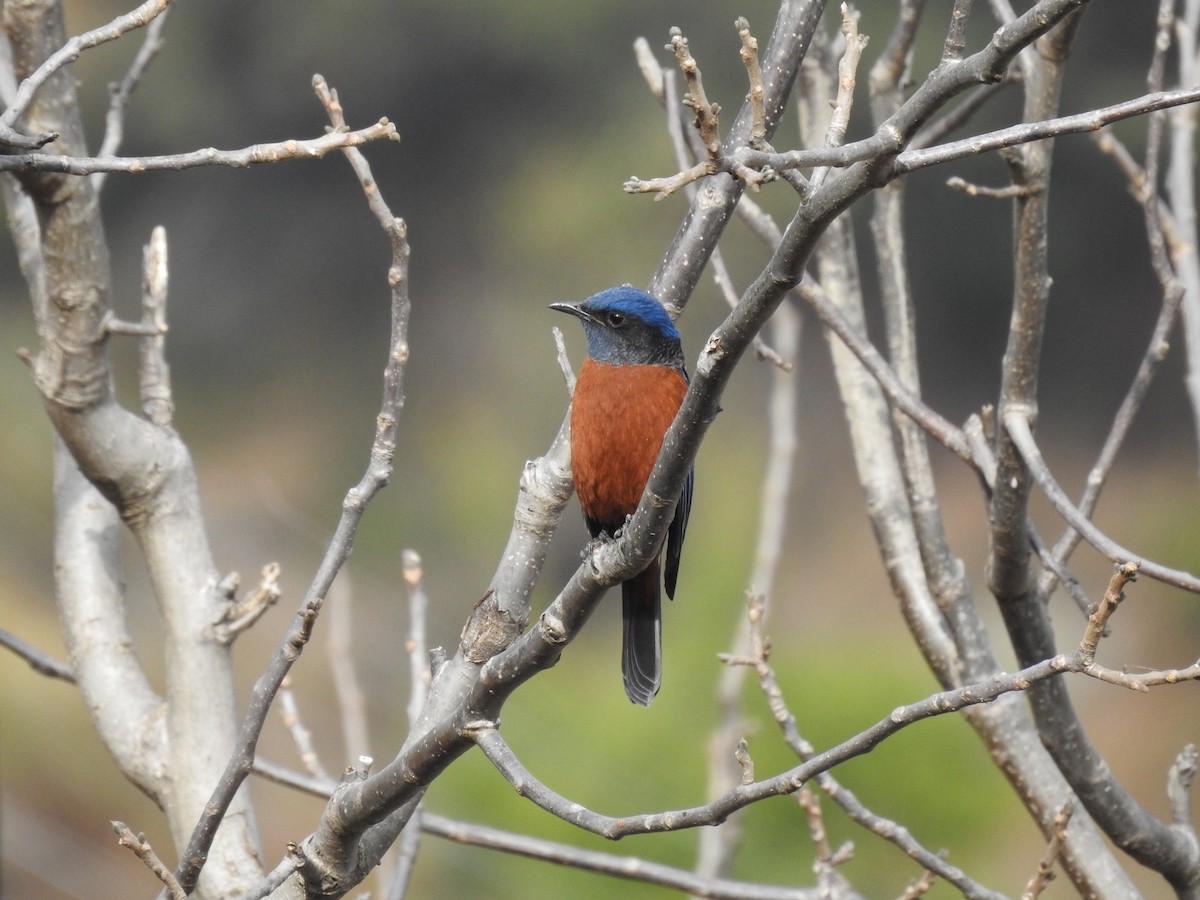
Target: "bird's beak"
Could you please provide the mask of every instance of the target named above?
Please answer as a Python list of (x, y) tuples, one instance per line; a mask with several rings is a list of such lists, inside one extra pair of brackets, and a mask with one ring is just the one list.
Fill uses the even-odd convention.
[(597, 321), (593, 315), (577, 304), (562, 302), (549, 304), (550, 309), (572, 315), (586, 322), (595, 322)]

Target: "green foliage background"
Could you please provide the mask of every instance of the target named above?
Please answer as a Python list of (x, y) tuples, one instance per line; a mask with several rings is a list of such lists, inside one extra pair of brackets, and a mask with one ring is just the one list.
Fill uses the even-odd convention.
[[(386, 115), (398, 123), (403, 143), (367, 148), (386, 199), (410, 223), (413, 309), (407, 393), (394, 485), (371, 508), (350, 566), (360, 671), (370, 693), (373, 755), (386, 759), (403, 738), (408, 691), (399, 549), (421, 552), (432, 602), (430, 643), (453, 647), (467, 612), (484, 589), (505, 543), (520, 466), (547, 446), (567, 407), (545, 305), (622, 282), (646, 283), (686, 207), (680, 197), (657, 203), (621, 192), (624, 179), (674, 170), (660, 111), (637, 75), (630, 44), (641, 34), (657, 46), (680, 24), (703, 67), (708, 93), (732, 113), (746, 91), (731, 21), (744, 14), (764, 40), (775, 12), (767, 0), (583, 3), (212, 0), (173, 9), (167, 48), (133, 98), (124, 153), (139, 155), (318, 135), (325, 123), (308, 85), (317, 71), (339, 90), (353, 125)], [(110, 177), (104, 194), (119, 312), (135, 315), (141, 248), (154, 224), (165, 224), (171, 243), (170, 345), (179, 429), (194, 450), (219, 566), (252, 580), (266, 561), (283, 563), (285, 599), (238, 647), (238, 669), (247, 692), (307, 584), (347, 489), (366, 462), (386, 345), (388, 250), (341, 159), (266, 167)], [(768, 372), (747, 360), (699, 457), (697, 493), (677, 600), (667, 612), (665, 688), (649, 712), (628, 706), (619, 687), (615, 610), (604, 608), (555, 669), (527, 685), (506, 708), (503, 730), (528, 767), (556, 790), (611, 815), (701, 803), (718, 663), (741, 613), (756, 532)], [(799, 366), (801, 443), (785, 559), (770, 629), (780, 679), (807, 738), (820, 748), (842, 740), (936, 686), (903, 631), (862, 510), (822, 336), (809, 319)], [(1051, 310), (1040, 435), (1062, 482), (1077, 490), (1152, 327), (1158, 294), (1145, 259), (1139, 209), (1085, 136), (1056, 147)], [(107, 821), (123, 818), (168, 856), (169, 839), (152, 807), (121, 779), (90, 730), (77, 694), (0, 653), (0, 852), (6, 897), (149, 896), (154, 887), (140, 863), (116, 847)], [(949, 175), (1002, 184), (1006, 171), (994, 155), (908, 179), (911, 260), (930, 402), (955, 419), (994, 399), (1008, 318), (1010, 219), (1005, 204), (966, 198), (942, 186)], [(1041, 853), (1041, 840), (965, 722), (949, 718), (918, 725), (835, 773), (871, 808), (897, 819), (979, 880), (1017, 894)], [(15, 349), (36, 344), (24, 289), (7, 243), (0, 258), (0, 621), (61, 658), (53, 606), (49, 428)], [(1123, 542), (1180, 567), (1197, 569), (1195, 460), (1176, 353), (1150, 399), (1099, 517)], [(1135, 697), (1081, 683), (1078, 703), (1114, 769), (1160, 812), (1165, 771), (1178, 747), (1197, 738), (1194, 686)], [(416, 871), (414, 897), (660, 897), (666, 892), (427, 838)], [(467, 756), (430, 790), (430, 810), (585, 846), (691, 866), (695, 833), (629, 839), (614, 847), (565, 826), (518, 798), (477, 753)], [(1142, 92), (1154, 24), (1147, 9), (1097, 1), (1088, 11), (1066, 85), (1064, 112), (1118, 101)], [(1197, 656), (1196, 601), (1141, 583), (1104, 653), (1129, 664), (1184, 665)], [(737, 877), (808, 885), (812, 845), (796, 801), (782, 798), (750, 811)], [(895, 896), (919, 873), (899, 852), (852, 827), (826, 802), (832, 842), (857, 845), (846, 875), (868, 896)], [(972, 477), (939, 456), (948, 524), (984, 607), (985, 508)], [(296, 691), (327, 766), (336, 771), (352, 756), (341, 744), (321, 632), (295, 672)], [(320, 804), (255, 781), (267, 860), (312, 829)], [(136, 48), (129, 39), (88, 53), (77, 66), (93, 144), (99, 143), (108, 82), (120, 76)], [(748, 688), (746, 732), (761, 776), (791, 766), (758, 693)], [(539, 610), (573, 569), (586, 535), (571, 507), (534, 601)], [(680, 322), (691, 354), (723, 315), (723, 302), (706, 279)], [(129, 599), (148, 668), (158, 667), (155, 615), (130, 550)], [(736, 278), (752, 278), (766, 253), (735, 226), (723, 246)], [(914, 72), (918, 78), (936, 61), (949, 4), (931, 2)], [(861, 2), (869, 65), (887, 38), (895, 4)], [(84, 31), (125, 9), (111, 1), (68, 4), (70, 30)], [(1020, 102), (1014, 90), (971, 125), (978, 132), (1013, 122)], [(1108, 563), (1082, 550), (1074, 567), (1093, 593), (1108, 579)], [(273, 721), (263, 742), (265, 756), (297, 765), (284, 728)], [(134, 397), (133, 346), (113, 345), (124, 396)], [(761, 200), (785, 217), (792, 197), (778, 186)], [(981, 6), (971, 27), (976, 49), (993, 30)], [(1078, 630), (1066, 601), (1059, 601), (1068, 645)], [(1038, 508), (1044, 534), (1057, 534), (1058, 521)], [(775, 144), (798, 144), (789, 118)], [(1143, 125), (1117, 126), (1136, 148)], [(871, 292), (869, 239), (862, 260)], [(567, 331), (576, 362), (583, 342)]]

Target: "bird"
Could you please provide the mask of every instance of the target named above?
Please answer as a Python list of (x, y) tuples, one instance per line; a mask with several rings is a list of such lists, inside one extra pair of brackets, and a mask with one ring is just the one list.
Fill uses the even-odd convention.
[[(552, 303), (549, 308), (581, 319), (587, 343), (587, 357), (580, 368), (572, 399), (569, 428), (574, 486), (591, 538), (614, 537), (638, 505), (661, 448), (663, 437), (678, 413), (689, 384), (679, 333), (660, 301), (650, 294), (627, 285), (604, 290), (579, 303)], [(690, 469), (662, 550), (646, 568), (622, 583), (623, 648), (622, 669), (625, 692), (632, 703), (647, 707), (661, 687), (661, 627), (660, 558), (666, 555), (662, 573), (667, 595), (673, 600), (692, 496), (695, 471)]]

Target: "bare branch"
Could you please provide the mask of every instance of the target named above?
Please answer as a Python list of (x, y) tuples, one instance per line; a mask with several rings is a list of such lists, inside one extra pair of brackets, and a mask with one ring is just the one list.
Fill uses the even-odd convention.
[(858, 359), (877, 381), (891, 403), (916, 422), (937, 441), (965, 462), (977, 465), (964, 432), (925, 404), (908, 390), (878, 351), (832, 302), (821, 287), (814, 282), (805, 280), (799, 288), (799, 294), (810, 306), (821, 320), (845, 345)]
[(1173, 569), (1143, 558), (1110, 539), (1073, 505), (1050, 472), (1033, 437), (1025, 413), (1020, 410), (1012, 410), (1004, 419), (1005, 428), (1020, 452), (1035, 482), (1058, 512), (1090, 544), (1110, 560), (1120, 563), (1126, 560), (1140, 560), (1140, 573), (1168, 584), (1196, 593), (1200, 593), (1200, 578), (1187, 572)]
[[(896, 154), (892, 163), (895, 176), (988, 152), (1054, 138), (1063, 135), (1098, 131), (1114, 122), (1159, 110), (1195, 103), (1200, 99), (1200, 87), (1151, 93), (1135, 99), (1079, 114), (1023, 124), (932, 147), (907, 149)], [(673, 190), (710, 174), (772, 171), (776, 173), (797, 169), (823, 167), (841, 168), (879, 157), (890, 149), (898, 150), (894, 133), (878, 132), (870, 138), (844, 145), (816, 149), (773, 152), (741, 146), (706, 162), (707, 171), (700, 171), (699, 165), (686, 172), (660, 179), (631, 179), (624, 188), (630, 192), (653, 192), (669, 188)]]
[(395, 124), (384, 118), (373, 125), (357, 130), (334, 130), (322, 136), (306, 140), (289, 139), (281, 142), (258, 144), (235, 150), (208, 148), (176, 154), (141, 157), (96, 156), (78, 157), (37, 153), (0, 156), (0, 171), (29, 172), (46, 172), (80, 176), (101, 173), (117, 173), (136, 174), (149, 171), (178, 170), (211, 166), (242, 168), (257, 164), (273, 163), (290, 159), (318, 159), (334, 151), (352, 149), (380, 139), (399, 140)]
[(634, 856), (618, 856), (510, 833), (486, 826), (455, 821), (442, 816), (426, 813), (423, 820), (423, 830), (460, 843), (489, 848), (527, 857), (685, 892), (692, 896), (720, 900), (819, 900), (826, 895), (816, 889), (778, 886), (719, 878), (709, 878)]
[[(431, 677), (426, 635), (426, 619), (428, 600), (423, 584), (423, 571), (420, 557), (415, 550), (405, 549), (402, 554), (404, 580), (407, 589), (410, 621), (409, 634), (406, 645), (410, 666), (410, 698), (407, 710), (410, 730), (415, 728), (421, 711), (425, 706)], [(417, 807), (401, 833), (391, 883), (387, 893), (388, 900), (401, 900), (406, 894), (414, 870), (425, 814), (422, 804), (418, 803)]]
[[(691, 872), (647, 861), (637, 856), (618, 856), (518, 834), (489, 826), (456, 820), (425, 811), (421, 819), (421, 831), (462, 844), (505, 852), (547, 862), (678, 889), (697, 896), (719, 900), (821, 900), (820, 895), (812, 889), (768, 885), (699, 876)], [(328, 798), (338, 786), (331, 780), (318, 779), (258, 758), (254, 772), (275, 782), (319, 797)], [(270, 892), (260, 890), (250, 896), (261, 897)]]
[(366, 700), (359, 680), (355, 663), (353, 627), (355, 604), (354, 582), (348, 571), (343, 570), (331, 587), (329, 597), (327, 657), (341, 721), (342, 740), (347, 759), (371, 752), (372, 747), (367, 723)]
[(1127, 562), (1118, 566), (1100, 603), (1095, 611), (1089, 615), (1087, 629), (1080, 644), (1080, 651), (1089, 663), (1094, 659), (1099, 641), (1106, 632), (1108, 620), (1115, 612), (1119, 604), (1124, 598), (1124, 588), (1126, 584), (1135, 580), (1140, 566), (1138, 562)]
[(687, 39), (678, 27), (672, 27), (670, 30), (671, 42), (665, 47), (674, 53), (688, 85), (688, 91), (683, 100), (684, 104), (693, 110), (696, 118), (696, 126), (709, 158), (714, 160), (720, 152), (721, 144), (718, 132), (718, 114), (720, 109), (717, 104), (709, 102), (704, 90), (699, 65), (690, 52)]
[[(182, 856), (177, 876), (188, 891), (196, 884), (207, 850), (230, 800), (251, 770), (255, 748), (272, 701), (288, 671), (306, 645), (328, 591), (351, 550), (357, 528), (370, 501), (390, 481), (400, 413), (404, 402), (403, 375), (408, 356), (407, 330), (409, 310), (407, 267), (409, 252), (404, 222), (391, 215), (380, 195), (366, 161), (352, 146), (342, 148), (356, 171), (368, 203), (392, 243), (393, 259), (387, 275), (392, 291), (392, 315), (389, 354), (383, 377), (384, 389), (368, 466), (361, 480), (346, 493), (339, 523), (288, 634), (254, 687), (235, 750)], [(340, 109), (335, 92), (329, 91), (320, 76), (314, 77), (314, 88), (337, 128)]]
[[(837, 93), (825, 138), (825, 148), (842, 147), (848, 127), (857, 79), (857, 68), (869, 39), (866, 35), (860, 35), (858, 29), (858, 15), (847, 2), (841, 4), (842, 20), (842, 31), (845, 43), (845, 49), (838, 66)], [(814, 188), (823, 180), (824, 171), (813, 172), (812, 181)]]
[(973, 184), (958, 176), (954, 176), (946, 180), (947, 187), (960, 191), (968, 196), (995, 199), (1012, 199), (1031, 195), (1031, 190), (1028, 186), (1012, 184), (1002, 187), (994, 188)]
[(1191, 791), (1200, 758), (1195, 745), (1189, 744), (1181, 750), (1171, 768), (1168, 779), (1167, 792), (1171, 807), (1171, 816), (1173, 824), (1195, 835), (1195, 826), (1192, 815)]
[[(705, 192), (697, 195), (648, 287), (648, 291), (677, 312), (685, 306), (744, 188), (744, 183), (737, 179), (724, 179), (719, 176), (705, 183)], [(780, 122), (801, 60), (806, 52), (825, 5), (821, 0), (791, 0), (781, 4), (769, 39), (760, 56), (764, 93), (763, 100), (765, 139), (770, 140)], [(748, 104), (743, 104), (725, 141), (724, 152), (746, 144), (753, 124), (753, 113)]]
[(995, 85), (983, 85), (969, 92), (964, 100), (944, 114), (934, 119), (915, 134), (908, 146), (909, 150), (924, 149), (936, 144), (964, 125), (989, 102), (1003, 95), (1004, 89), (1019, 83), (1019, 79), (1011, 73)]
[[(105, 132), (97, 156), (113, 156), (123, 141), (125, 110), (130, 98), (149, 66), (164, 46), (165, 42), (162, 35), (170, 10), (169, 5), (149, 24), (142, 44), (129, 68), (120, 82), (110, 84), (110, 103), (105, 123)], [(93, 178), (95, 188), (99, 191), (107, 173), (97, 173)]]
[[(282, 570), (278, 563), (268, 563), (261, 571), (260, 582), (256, 590), (239, 603), (231, 604), (223, 611), (220, 619), (214, 626), (214, 633), (218, 641), (224, 644), (231, 644), (238, 635), (252, 627), (282, 596), (278, 581)], [(236, 590), (236, 580), (232, 588)]]
[[(1188, 369), (1185, 381), (1191, 403), (1196, 434), (1200, 438), (1200, 253), (1197, 249), (1197, 215), (1195, 193), (1195, 165), (1196, 107), (1178, 107), (1169, 115), (1170, 137), (1166, 187), (1174, 216), (1185, 239), (1175, 247), (1169, 262), (1156, 244), (1150, 231), (1152, 256), (1156, 273), (1166, 292), (1182, 291), (1183, 326)], [(1152, 87), (1161, 85), (1172, 25), (1178, 40), (1177, 53), (1180, 85), (1191, 86), (1200, 81), (1200, 65), (1197, 42), (1200, 38), (1200, 7), (1195, 3), (1183, 3), (1182, 17), (1175, 19), (1175, 3), (1160, 5), (1159, 29), (1154, 62), (1149, 80)], [(1147, 170), (1157, 166), (1157, 143), (1147, 140)], [(1146, 209), (1147, 217), (1154, 215), (1156, 199), (1152, 199)], [(1150, 126), (1153, 130), (1159, 123), (1152, 121)]]
[(5, 629), (0, 629), (0, 645), (6, 648), (27, 662), (32, 669), (40, 674), (53, 678), (57, 678), (73, 684), (76, 680), (70, 666), (53, 658)]
[(218, 784), (213, 790), (183, 852), (175, 874), (185, 891), (192, 890), (207, 859), (208, 850), (227, 811), (242, 783), (251, 771), (257, 742), (273, 701), (294, 661), (299, 657), (309, 640), (323, 601), (319, 597), (308, 600), (295, 617), (286, 637), (265, 670), (256, 681), (250, 697), (235, 751), (228, 762)]
[(144, 415), (155, 425), (168, 426), (172, 424), (174, 406), (171, 392), (170, 371), (165, 358), (165, 336), (167, 328), (166, 306), (167, 302), (168, 268), (166, 232), (162, 226), (157, 226), (152, 232), (150, 241), (143, 250), (142, 324), (151, 330), (139, 342), (139, 391)]
[(307, 772), (315, 777), (324, 779), (329, 777), (312, 742), (312, 733), (303, 722), (295, 696), (291, 689), (291, 677), (286, 676), (279, 687), (280, 713), (284, 724), (291, 735), (301, 762)]
[[(895, 845), (908, 856), (962, 891), (965, 896), (979, 900), (1002, 900), (1001, 896), (983, 887), (939, 855), (923, 847), (902, 824), (879, 815), (869, 809), (828, 771), (822, 771), (814, 777), (821, 790), (840, 806), (850, 819), (862, 827)], [(752, 666), (757, 672), (761, 693), (787, 745), (802, 760), (812, 759), (816, 749), (800, 735), (797, 723), (784, 698), (784, 694), (768, 658), (769, 645), (763, 629), (762, 603), (751, 596), (748, 604), (747, 619), (751, 644), (750, 654), (742, 660), (725, 658), (726, 664)]]
[(758, 55), (758, 41), (751, 33), (748, 19), (740, 17), (734, 22), (742, 45), (740, 56), (746, 68), (749, 85), (747, 101), (750, 105), (751, 117), (751, 126), (749, 140), (750, 146), (759, 146), (765, 141), (766, 133), (765, 114), (763, 105), (764, 91), (762, 73)]
[(987, 152), (1064, 135), (1096, 131), (1114, 122), (1155, 111), (1197, 102), (1200, 98), (1200, 87), (1180, 90), (1156, 92), (1131, 100), (1083, 113), (1022, 124), (981, 135), (924, 149), (907, 150), (896, 157), (895, 166), (898, 174), (905, 174), (923, 168)]
[(556, 358), (567, 388), (568, 396), (573, 395), (575, 386), (576, 378), (569, 359), (562, 331), (554, 325), (552, 332), (556, 348)]
[(955, 0), (943, 48), (942, 63), (959, 61), (966, 46), (966, 31), (973, 0)]
[(635, 41), (633, 46), (638, 67), (642, 74), (653, 96), (662, 104), (664, 98), (664, 91), (663, 84), (664, 70), (657, 60), (646, 38), (639, 36)]
[[(548, 788), (528, 771), (490, 721), (476, 721), (464, 726), (468, 734), (517, 792), (548, 812), (580, 828), (614, 840), (632, 834), (672, 831), (722, 823), (732, 812), (768, 797), (795, 793), (808, 781), (848, 760), (868, 752), (890, 736), (915, 722), (990, 702), (1007, 693), (1027, 690), (1031, 685), (1069, 672), (1083, 673), (1088, 665), (1080, 652), (1072, 655), (1059, 655), (1013, 673), (999, 673), (988, 680), (932, 695), (918, 702), (895, 708), (888, 716), (862, 732), (825, 751), (811, 755), (799, 765), (766, 779), (735, 785), (724, 796), (701, 806), (637, 815), (613, 817), (594, 812)], [(977, 896), (994, 896), (988, 891)]]
[(116, 39), (128, 32), (146, 25), (167, 8), (171, 0), (147, 0), (134, 10), (117, 17), (105, 25), (74, 37), (65, 42), (59, 50), (51, 55), (30, 75), (22, 81), (13, 100), (0, 118), (0, 128), (11, 129), (15, 127), (18, 119), (25, 113), (38, 89), (56, 72), (76, 60), (83, 51)]
[[(799, 387), (792, 365), (756, 338), (755, 350), (779, 359), (771, 375), (771, 389), (767, 407), (768, 423), (767, 461), (763, 478), (755, 556), (748, 589), (757, 602), (760, 619), (766, 619), (769, 600), (773, 595), (778, 565), (784, 542), (797, 439), (796, 406)], [(708, 774), (706, 794), (711, 799), (726, 791), (734, 778), (727, 759), (728, 748), (743, 730), (742, 690), (745, 680), (745, 669), (737, 666), (725, 666), (715, 690), (722, 718), (708, 739)], [(711, 876), (726, 873), (741, 834), (740, 819), (732, 816), (723, 828), (701, 831), (697, 872)], [(793, 303), (783, 303), (772, 318), (770, 326), (771, 342), (790, 360), (799, 355), (801, 320)], [(749, 617), (739, 617), (730, 652), (735, 656), (749, 655), (752, 646)], [(723, 272), (718, 253), (713, 254), (714, 269)]]
[(644, 180), (634, 176), (623, 184), (623, 189), (629, 193), (655, 193), (655, 200), (664, 199), (676, 191), (701, 180), (719, 170), (710, 161), (702, 161), (672, 176)]
[(1067, 829), (1073, 810), (1073, 806), (1069, 801), (1059, 810), (1054, 819), (1049, 843), (1036, 872), (1023, 891), (1021, 900), (1034, 900), (1041, 895), (1054, 877), (1053, 868), (1061, 852), (1062, 846), (1066, 839)]
[(278, 865), (251, 891), (242, 896), (237, 900), (263, 900), (285, 884), (297, 871), (303, 862), (303, 858), (294, 842), (288, 842), (285, 855)]
[[(666, 72), (662, 78), (662, 102), (667, 112), (666, 125), (680, 170), (686, 170), (695, 153), (687, 138), (690, 133), (681, 125), (680, 117), (672, 112), (675, 105), (675, 82), (674, 73)], [(720, 248), (716, 247), (712, 251), (711, 261), (714, 279), (730, 307), (735, 308), (739, 298), (731, 279)], [(760, 334), (753, 338), (753, 349), (760, 358), (766, 359), (786, 371), (791, 371), (792, 364), (765, 343)], [(758, 211), (763, 217), (767, 215), (748, 198), (743, 195), (736, 210), (740, 216), (746, 217), (751, 209)], [(779, 233), (776, 227), (773, 242), (769, 239), (764, 241), (772, 251), (779, 245)], [(690, 201), (695, 199), (696, 188), (693, 184), (685, 187)], [(759, 71), (757, 84), (761, 89), (761, 71)], [(747, 33), (746, 39), (753, 40)]]
[(146, 839), (144, 833), (135, 835), (124, 822), (114, 821), (110, 824), (119, 838), (118, 845), (131, 849), (134, 853), (153, 873), (164, 885), (172, 900), (186, 900), (186, 893), (169, 869), (162, 862)]

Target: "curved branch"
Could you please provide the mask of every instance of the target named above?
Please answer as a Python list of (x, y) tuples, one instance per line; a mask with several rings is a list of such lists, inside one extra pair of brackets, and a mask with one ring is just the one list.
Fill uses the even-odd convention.
[(638, 815), (609, 816), (588, 809), (543, 785), (520, 762), (491, 722), (477, 722), (471, 737), (497, 769), (521, 795), (553, 815), (590, 832), (615, 840), (634, 834), (657, 833), (719, 824), (735, 811), (769, 797), (793, 794), (822, 772), (869, 752), (893, 735), (916, 722), (992, 702), (1005, 694), (1027, 690), (1033, 684), (1067, 673), (1084, 673), (1090, 664), (1081, 651), (1059, 655), (1012, 673), (1000, 673), (984, 681), (931, 695), (915, 703), (897, 707), (890, 714), (858, 734), (822, 752), (817, 753), (796, 766), (765, 779), (739, 784), (717, 799), (703, 805)]
[(1141, 574), (1194, 593), (1200, 593), (1200, 578), (1186, 571), (1178, 570), (1147, 560), (1114, 541), (1098, 529), (1072, 502), (1053, 477), (1038, 447), (1031, 430), (1027, 414), (1019, 409), (1012, 409), (1004, 418), (1005, 427), (1028, 467), (1030, 474), (1059, 514), (1090, 544), (1104, 556), (1115, 562), (1131, 559), (1141, 560)]

